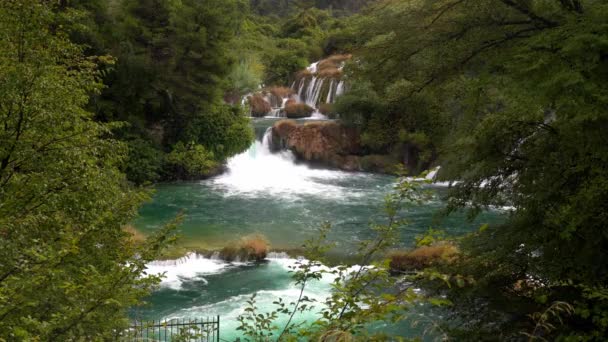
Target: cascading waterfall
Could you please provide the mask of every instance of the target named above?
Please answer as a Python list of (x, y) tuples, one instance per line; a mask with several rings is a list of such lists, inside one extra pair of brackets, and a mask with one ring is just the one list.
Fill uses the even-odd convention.
[(227, 196), (259, 196), (263, 194), (270, 196), (279, 196), (285, 198), (295, 199), (304, 196), (320, 196), (324, 198), (330, 198), (351, 199), (360, 198), (363, 194), (352, 189), (346, 188), (338, 184), (340, 180), (348, 178), (366, 177), (365, 175), (355, 174), (334, 170), (314, 169), (302, 164), (297, 164), (294, 154), (288, 150), (283, 150), (275, 153), (271, 152), (272, 140), (272, 128), (268, 128), (264, 136), (254, 142), (248, 150), (230, 159), (227, 164), (228, 172), (212, 180), (213, 184)]
[[(344, 93), (345, 84), (343, 80), (332, 78), (324, 78), (313, 75), (303, 77), (297, 80), (292, 87), (292, 90), (297, 94), (299, 101), (304, 103), (316, 109), (322, 104), (330, 104), (334, 103), (336, 98), (340, 96)], [(325, 90), (324, 87), (327, 83), (329, 79), (329, 84)], [(315, 68), (309, 67), (309, 70), (315, 70)]]
[[(345, 83), (341, 80), (339, 75), (343, 66), (343, 62), (335, 68), (337, 74), (329, 76), (323, 74), (319, 74), (319, 66), (320, 62), (315, 62), (306, 68), (306, 75), (297, 78), (292, 84), (290, 88), (292, 93), (282, 97), (278, 97), (265, 91), (260, 92), (263, 96), (263, 100), (269, 104), (271, 109), (266, 116), (269, 117), (285, 117), (285, 108), (289, 101), (297, 103), (303, 103), (315, 110), (311, 118), (318, 119), (326, 118), (319, 111), (319, 107), (323, 104), (331, 104), (335, 102), (336, 98), (340, 96), (344, 93)], [(255, 94), (246, 94), (242, 101), (242, 105), (246, 106), (249, 97)]]

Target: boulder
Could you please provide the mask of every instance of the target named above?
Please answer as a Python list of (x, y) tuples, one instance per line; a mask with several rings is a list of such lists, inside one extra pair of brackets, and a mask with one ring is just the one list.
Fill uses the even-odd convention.
[(298, 103), (293, 100), (288, 100), (285, 106), (284, 110), (286, 117), (294, 119), (310, 117), (315, 109), (303, 103)]
[(358, 155), (361, 151), (359, 131), (354, 128), (345, 126), (335, 122), (310, 122), (305, 124), (299, 125), (293, 120), (283, 120), (276, 123), (273, 127), (273, 145), (277, 148), (286, 148), (292, 150), (299, 159), (305, 161), (350, 171), (357, 171), (361, 169)]
[(255, 94), (248, 97), (249, 104), (251, 109), (251, 116), (256, 117), (261, 117), (265, 116), (271, 112), (272, 110), (271, 104), (260, 94)]

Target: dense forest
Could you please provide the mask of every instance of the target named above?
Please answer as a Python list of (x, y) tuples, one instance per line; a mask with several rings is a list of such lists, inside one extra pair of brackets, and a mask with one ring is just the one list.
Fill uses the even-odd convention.
[[(255, 137), (244, 97), (265, 87), (295, 85), (297, 74), (314, 62), (336, 55), (348, 56), (342, 72), (349, 89), (333, 103), (332, 115), (340, 124), (360, 131), (364, 154), (397, 154), (411, 175), (441, 164), (437, 179), (450, 183), (441, 215), (465, 212), (472, 219), (490, 208), (511, 207), (503, 223), (483, 226), (464, 236), (433, 230), (418, 246), (451, 246), (450, 255), (403, 267), (395, 274), (376, 273), (345, 283), (316, 330), (285, 328), (278, 340), (315, 339), (326, 341), (356, 340), (366, 323), (387, 319), (411, 303), (409, 292), (396, 297), (388, 292), (369, 302), (360, 297), (371, 283), (394, 282), (402, 276), (425, 292), (425, 300), (446, 310), (441, 326), (445, 339), (459, 341), (600, 341), (608, 339), (608, 34), (608, 2), (603, 0), (174, 0), (7, 0), (0, 2), (0, 314), (0, 341), (118, 340), (129, 323), (130, 309), (141, 304), (160, 281), (160, 276), (145, 274), (146, 264), (161, 257), (164, 250), (174, 244), (181, 215), (141, 242), (124, 228), (133, 221), (156, 183), (207, 179), (225, 171), (227, 160), (247, 150)], [(381, 237), (363, 260), (390, 267), (381, 247), (388, 251), (398, 210), (391, 201), (387, 210), (390, 220), (386, 227), (375, 229)], [(252, 340), (277, 340), (259, 331), (271, 329), (272, 316), (242, 326)], [(308, 266), (296, 278), (298, 286), (322, 277)], [(397, 187), (399, 201), (412, 199), (414, 189), (406, 181)]]

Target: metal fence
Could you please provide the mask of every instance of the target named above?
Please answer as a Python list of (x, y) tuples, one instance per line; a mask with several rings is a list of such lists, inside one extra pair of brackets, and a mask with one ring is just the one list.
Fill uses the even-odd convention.
[(193, 342), (220, 342), (220, 316), (215, 317), (203, 319), (175, 319), (168, 321), (150, 321), (146, 322), (140, 321), (133, 324), (127, 333), (124, 341), (133, 342), (180, 342), (184, 341)]

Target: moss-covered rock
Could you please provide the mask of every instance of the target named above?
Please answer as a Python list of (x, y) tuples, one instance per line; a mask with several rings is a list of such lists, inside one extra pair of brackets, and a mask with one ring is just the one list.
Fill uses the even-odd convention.
[(286, 104), (284, 109), (286, 117), (294, 119), (310, 117), (315, 109), (303, 103), (297, 103), (293, 100), (289, 100)]
[(255, 94), (248, 97), (248, 99), (251, 111), (251, 116), (256, 117), (262, 117), (268, 115), (272, 110), (271, 104), (260, 94)]
[(273, 127), (273, 135), (271, 150), (276, 151), (283, 149), (290, 149), (299, 160), (318, 165), (349, 171), (362, 171), (391, 174), (395, 174), (401, 161), (399, 153), (366, 155), (361, 143), (361, 136), (358, 129), (341, 123), (337, 121), (309, 121), (303, 124), (299, 124), (294, 120), (282, 120), (275, 123)]
[(251, 235), (243, 238), (237, 242), (224, 247), (219, 253), (220, 258), (228, 262), (237, 261), (261, 261), (265, 259), (269, 250), (269, 242), (263, 235)]

